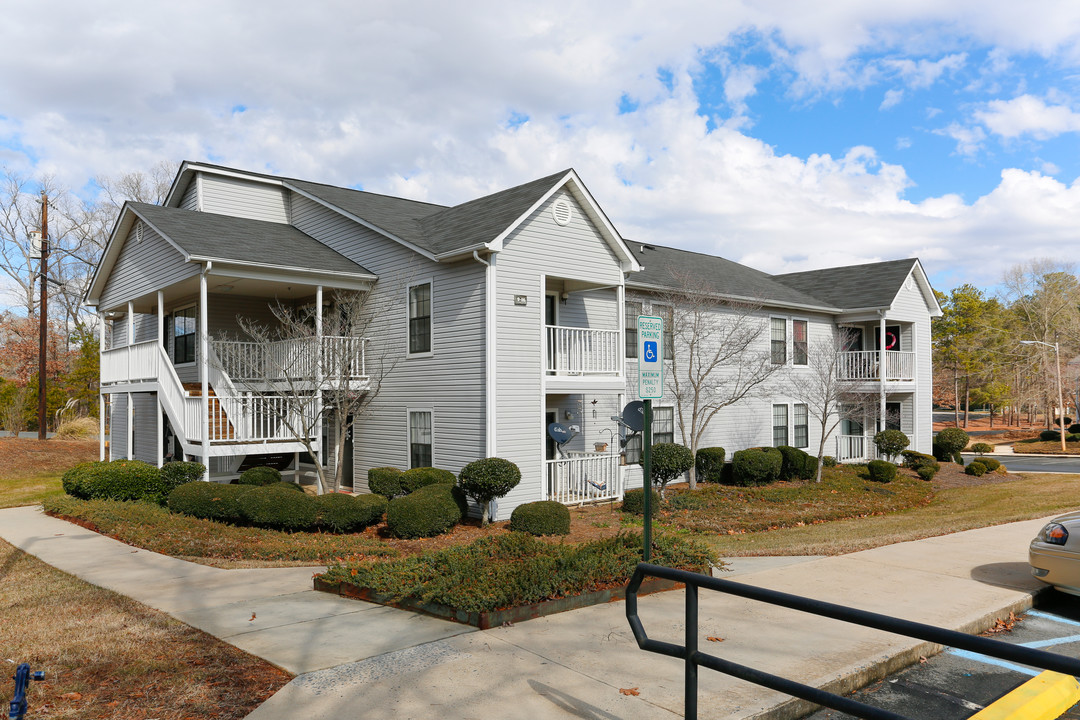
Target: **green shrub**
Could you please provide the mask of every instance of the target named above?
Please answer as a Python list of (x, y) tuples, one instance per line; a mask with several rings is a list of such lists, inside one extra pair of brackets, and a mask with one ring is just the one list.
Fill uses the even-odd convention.
[(464, 467), (459, 476), (460, 487), (480, 504), (482, 513), (482, 524), (487, 525), (489, 516), (489, 503), (496, 498), (502, 497), (518, 485), (521, 479), (521, 472), (517, 465), (510, 461), (500, 458), (492, 457), (473, 461)]
[(1039, 439), (1042, 441), (1050, 441), (1055, 442), (1060, 441), (1061, 436), (1060, 431), (1054, 430), (1045, 430), (1039, 433)]
[(291, 532), (314, 529), (317, 518), (317, 506), (314, 498), (304, 493), (299, 493), (280, 485), (258, 488), (241, 496), (238, 501), (240, 512), (246, 520), (255, 526)]
[(659, 443), (653, 445), (650, 469), (653, 483), (660, 486), (662, 496), (668, 483), (689, 470), (694, 464), (694, 457), (689, 448), (677, 443)]
[(822, 463), (823, 467), (831, 468), (837, 466), (838, 462), (834, 456), (826, 455), (822, 457)]
[(924, 465), (914, 469), (917, 475), (924, 480), (929, 481), (935, 476), (940, 466), (938, 465), (933, 466), (929, 465)]
[(779, 475), (779, 480), (811, 479), (816, 472), (816, 460), (803, 450), (787, 445), (775, 448), (781, 453), (782, 458), (781, 469)]
[(378, 523), (386, 511), (387, 501), (383, 496), (375, 494), (367, 494), (354, 497), (343, 493), (328, 493), (314, 498), (317, 512), (316, 525), (321, 529), (337, 533), (353, 533)]
[(282, 476), (280, 472), (273, 468), (262, 466), (257, 466), (245, 470), (239, 477), (238, 483), (242, 485), (265, 486), (271, 485), (282, 481)]
[(286, 480), (282, 480), (279, 482), (262, 487), (282, 487), (294, 491), (305, 492), (302, 486), (294, 482)]
[(523, 532), (538, 536), (553, 535), (566, 535), (570, 533), (571, 520), (569, 510), (565, 505), (556, 501), (537, 501), (518, 506), (511, 514), (509, 530)]
[(400, 538), (410, 538), (430, 537), (444, 533), (463, 520), (467, 511), (467, 503), (463, 489), (456, 486), (439, 483), (421, 488), (411, 494), (391, 500), (387, 506), (386, 515), (387, 526), (391, 534)]
[(1073, 419), (1067, 416), (1063, 418), (1064, 419), (1059, 418), (1055, 418), (1053, 425), (1060, 427), (1062, 424), (1062, 419), (1064, 426), (1069, 426), (1073, 423)]
[(696, 481), (701, 482), (718, 483), (722, 482), (722, 475), (725, 462), (725, 449), (721, 447), (698, 448), (695, 460)]
[(174, 461), (164, 464), (160, 471), (160, 489), (157, 502), (162, 505), (166, 504), (171, 493), (174, 489), (184, 484), (201, 480), (205, 474), (206, 467), (202, 464), (197, 462)]
[(993, 451), (993, 447), (986, 443), (976, 443), (971, 446), (971, 451), (979, 455), (985, 454)]
[(1070, 434), (1066, 436), (1066, 442), (1080, 442), (1080, 434)]
[(1080, 424), (1072, 424), (1067, 428), (1067, 432), (1071, 435), (1076, 434), (1080, 434)]
[(408, 470), (400, 474), (397, 478), (403, 494), (409, 494), (420, 488), (433, 484), (442, 483), (453, 485), (457, 481), (455, 476), (451, 471), (430, 467), (422, 467)]
[(867, 465), (870, 478), (873, 482), (886, 483), (890, 482), (895, 479), (897, 472), (897, 466), (890, 462), (883, 460), (872, 460)]
[[(637, 489), (628, 490), (624, 493), (623, 502), (621, 508), (622, 512), (632, 514), (643, 515), (644, 511), (644, 492), (641, 488)], [(660, 508), (661, 499), (660, 494), (655, 490), (651, 490), (651, 508), (654, 513)]]
[(952, 453), (952, 462), (961, 466), (965, 465), (960, 451), (956, 451)]
[(965, 473), (972, 476), (981, 477), (987, 472), (987, 467), (979, 460), (974, 460), (965, 468)]
[(393, 467), (376, 467), (368, 470), (367, 479), (370, 492), (381, 495), (390, 500), (405, 494), (400, 482), (401, 470)]
[(91, 485), (95, 477), (109, 463), (105, 462), (94, 461), (77, 464), (63, 473), (61, 480), (63, 489), (67, 494), (80, 499), (90, 499)]
[(997, 459), (988, 457), (980, 457), (975, 461), (985, 466), (988, 472), (996, 471), (1001, 467), (1001, 463)]
[(721, 471), (721, 478), (720, 482), (725, 485), (734, 485), (733, 462), (725, 462)]
[(899, 430), (891, 429), (887, 429), (879, 432), (874, 436), (873, 441), (879, 452), (887, 458), (891, 460), (900, 454), (910, 443), (908, 436)]
[(81, 463), (66, 471), (61, 479), (65, 492), (80, 499), (107, 499), (123, 501), (146, 500), (163, 504), (168, 496), (163, 484), (160, 470), (155, 466), (141, 461), (124, 459), (107, 462)]
[(922, 467), (932, 467), (935, 473), (940, 469), (940, 464), (937, 459), (933, 456), (910, 450), (906, 450), (901, 453), (903, 459), (903, 466), (917, 471)]
[(969, 436), (965, 431), (959, 428), (946, 428), (938, 433), (934, 439), (934, 454), (937, 459), (943, 461), (955, 460), (954, 453), (958, 453), (966, 447), (969, 441)]
[(168, 500), (168, 506), (171, 511), (199, 518), (235, 524), (243, 522), (244, 518), (239, 505), (240, 498), (247, 493), (258, 491), (254, 486), (244, 485), (233, 485), (210, 482), (196, 481), (179, 486), (170, 493)]
[(783, 460), (781, 453), (775, 448), (753, 448), (735, 452), (732, 457), (733, 484), (741, 486), (763, 485), (774, 481), (779, 478)]

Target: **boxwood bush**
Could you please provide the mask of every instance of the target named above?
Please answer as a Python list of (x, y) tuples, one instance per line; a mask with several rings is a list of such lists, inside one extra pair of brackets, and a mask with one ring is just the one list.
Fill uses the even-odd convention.
[[(641, 489), (632, 489), (625, 492), (621, 508), (622, 512), (639, 515), (644, 514), (644, 491)], [(654, 513), (660, 507), (661, 499), (660, 494), (655, 490), (651, 490), (651, 508)]]
[(1002, 467), (1000, 461), (994, 458), (988, 457), (978, 457), (977, 462), (985, 466), (987, 471), (990, 472), (995, 471)]
[(890, 462), (883, 460), (872, 460), (867, 465), (870, 478), (873, 482), (888, 483), (895, 479), (897, 472), (897, 466)]
[(106, 499), (124, 501), (146, 500), (160, 504), (166, 503), (171, 487), (166, 487), (159, 468), (143, 461), (122, 459), (109, 462), (82, 463), (71, 468), (60, 478), (66, 493), (81, 499)]
[(695, 466), (696, 478), (697, 482), (721, 483), (726, 454), (724, 447), (709, 447), (698, 449), (695, 459)]
[(780, 451), (775, 448), (753, 448), (745, 450), (737, 451), (732, 455), (733, 484), (740, 486), (749, 486), (767, 484), (778, 479), (780, 475), (783, 459)]
[(238, 483), (243, 485), (266, 486), (274, 484), (282, 481), (282, 476), (280, 472), (274, 468), (263, 466), (257, 466), (245, 470), (239, 477)]
[(986, 466), (979, 460), (973, 460), (965, 469), (965, 473), (972, 476), (981, 477), (987, 472)]
[(205, 474), (206, 468), (202, 463), (196, 462), (175, 461), (166, 463), (160, 470), (161, 475), (162, 495), (160, 499), (160, 504), (165, 505), (172, 490), (184, 484), (201, 480)]
[(934, 466), (924, 465), (915, 469), (916, 474), (922, 479), (926, 481), (931, 481), (938, 471)]
[(569, 509), (564, 505), (556, 501), (538, 501), (520, 505), (512, 512), (509, 525), (510, 531), (518, 531), (538, 536), (553, 535), (566, 535), (570, 533), (571, 519)]
[(521, 471), (515, 463), (501, 458), (492, 457), (473, 461), (464, 467), (459, 476), (459, 484), (466, 494), (474, 498), (481, 507), (482, 515), (482, 524), (487, 525), (489, 517), (489, 503), (496, 498), (502, 497), (518, 485), (521, 479)]
[(1080, 434), (1080, 424), (1072, 424), (1067, 429), (1068, 434)]
[(376, 467), (368, 470), (368, 487), (371, 492), (381, 495), (390, 500), (405, 494), (400, 482), (401, 470), (393, 467)]
[(887, 458), (892, 460), (908, 447), (910, 440), (906, 434), (899, 430), (893, 429), (887, 429), (879, 432), (874, 436), (873, 441), (879, 452)]
[(779, 480), (812, 479), (816, 473), (816, 459), (801, 449), (786, 445), (775, 448), (781, 453), (782, 459), (781, 468), (779, 476)]
[(350, 533), (359, 531), (379, 522), (386, 510), (387, 500), (383, 496), (375, 494), (367, 494), (354, 497), (343, 493), (328, 493), (314, 498), (317, 516), (316, 525), (323, 530), (336, 533)]
[(390, 533), (396, 537), (409, 539), (413, 538), (430, 537), (444, 533), (463, 520), (467, 511), (467, 503), (463, 490), (458, 487), (440, 483), (420, 488), (411, 494), (389, 501), (386, 512), (386, 522)]
[(694, 464), (694, 457), (688, 448), (683, 445), (675, 443), (657, 443), (652, 446), (652, 452), (650, 469), (653, 483), (660, 486), (662, 496), (667, 484), (689, 470)]
[(957, 461), (956, 459), (969, 442), (969, 436), (965, 431), (959, 428), (947, 428), (942, 430), (935, 436), (933, 445), (935, 458), (942, 462)]
[(833, 456), (826, 455), (822, 457), (822, 466), (829, 468), (836, 467), (838, 463), (837, 459)]
[(971, 446), (971, 451), (979, 455), (992, 452), (994, 447), (989, 444), (980, 442), (981, 443), (976, 443)]
[(1039, 435), (1039, 439), (1042, 441), (1051, 441), (1056, 442), (1060, 441), (1061, 436), (1060, 431), (1056, 430), (1042, 430)]
[(233, 485), (210, 482), (196, 481), (179, 486), (170, 493), (168, 500), (168, 507), (170, 511), (184, 514), (199, 518), (235, 524), (242, 523), (245, 519), (239, 507), (239, 500), (245, 494), (258, 491), (256, 487), (249, 485)]
[(313, 529), (316, 524), (318, 509), (314, 498), (302, 492), (297, 492), (281, 485), (267, 486), (241, 495), (238, 499), (239, 509), (244, 519), (256, 526), (292, 532)]
[(409, 494), (422, 487), (434, 484), (441, 483), (453, 485), (457, 481), (455, 476), (451, 471), (430, 467), (420, 467), (408, 470), (400, 474), (397, 478), (403, 494)]

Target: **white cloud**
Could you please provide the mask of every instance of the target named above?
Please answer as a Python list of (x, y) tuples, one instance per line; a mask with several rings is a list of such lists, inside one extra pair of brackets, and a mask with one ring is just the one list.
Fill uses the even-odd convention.
[(1030, 135), (1039, 140), (1045, 140), (1065, 133), (1080, 131), (1080, 114), (1065, 104), (1048, 104), (1044, 99), (1025, 94), (1009, 100), (994, 100), (987, 103), (985, 107), (974, 112), (975, 119), (986, 127), (990, 132), (1007, 139), (1012, 139), (1025, 135)]
[(982, 148), (987, 135), (980, 126), (966, 126), (957, 122), (953, 122), (943, 129), (934, 130), (935, 134), (950, 137), (957, 141), (956, 153), (963, 156), (975, 156)]
[(883, 62), (884, 66), (894, 71), (911, 89), (921, 89), (929, 87), (941, 77), (945, 72), (954, 72), (964, 67), (967, 59), (967, 53), (954, 53), (946, 56), (937, 61), (933, 61), (925, 59), (913, 60), (905, 58), (901, 59), (888, 59)]
[(904, 96), (904, 90), (900, 89), (890, 89), (885, 94), (884, 98), (879, 107), (880, 110), (886, 110), (895, 106), (901, 102)]

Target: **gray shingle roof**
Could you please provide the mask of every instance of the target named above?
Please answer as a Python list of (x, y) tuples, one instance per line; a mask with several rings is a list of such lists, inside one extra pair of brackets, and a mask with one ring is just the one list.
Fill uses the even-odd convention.
[(374, 275), (368, 270), (290, 225), (132, 202), (128, 206), (191, 256), (247, 264), (272, 265), (360, 275)]
[(727, 297), (740, 298), (835, 311), (839, 306), (822, 300), (804, 291), (778, 282), (768, 274), (720, 257), (661, 246), (626, 241), (629, 247), (643, 268), (641, 272), (632, 274), (627, 279), (628, 285), (645, 285), (669, 288), (689, 287)]
[(890, 307), (917, 260), (907, 259), (825, 269), (772, 276), (774, 281), (803, 292), (810, 293), (826, 302), (847, 309)]

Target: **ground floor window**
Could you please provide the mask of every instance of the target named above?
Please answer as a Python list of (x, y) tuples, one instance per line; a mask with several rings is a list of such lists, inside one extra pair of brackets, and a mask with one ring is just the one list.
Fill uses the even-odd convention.
[(808, 406), (805, 404), (794, 404), (794, 447), (801, 448), (807, 448), (809, 445), (808, 432)]
[(788, 406), (784, 404), (773, 405), (773, 446), (775, 447), (789, 444), (788, 439)]
[[(674, 407), (652, 407), (652, 444), (674, 442)], [(638, 433), (631, 436), (624, 449), (625, 455), (626, 464), (638, 464), (642, 462), (643, 433)]]
[(432, 413), (428, 411), (410, 411), (409, 416), (409, 436), (410, 468), (423, 467), (432, 467)]

